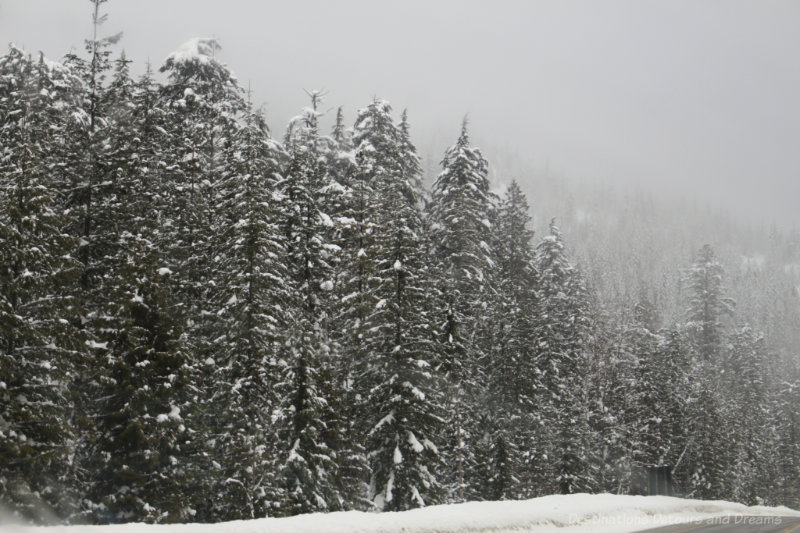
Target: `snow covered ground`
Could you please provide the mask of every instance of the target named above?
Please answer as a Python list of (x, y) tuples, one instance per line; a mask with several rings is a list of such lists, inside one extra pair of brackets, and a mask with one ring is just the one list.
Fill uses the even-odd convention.
[(116, 526), (19, 527), (3, 525), (3, 533), (275, 533), (513, 533), (529, 532), (594, 533), (629, 532), (674, 523), (688, 522), (718, 516), (800, 516), (800, 512), (781, 507), (751, 507), (724, 501), (704, 501), (659, 497), (578, 494), (549, 496), (525, 501), (481, 502), (436, 506), (399, 513), (378, 513), (348, 512), (304, 515), (288, 518), (272, 518), (214, 524), (162, 525), (129, 524)]

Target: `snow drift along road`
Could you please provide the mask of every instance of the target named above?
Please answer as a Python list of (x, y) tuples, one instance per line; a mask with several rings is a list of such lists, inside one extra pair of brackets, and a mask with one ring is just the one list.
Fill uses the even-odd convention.
[(134, 524), (99, 526), (11, 527), (6, 524), (2, 529), (10, 533), (449, 533), (558, 532), (562, 533), (583, 532), (602, 533), (634, 531), (669, 524), (727, 515), (768, 516), (800, 516), (800, 512), (785, 508), (753, 507), (722, 501), (704, 501), (655, 496), (633, 496), (576, 494), (548, 496), (525, 501), (479, 502), (437, 506), (397, 513), (370, 513), (360, 512), (318, 513), (286, 518), (271, 518), (213, 524), (159, 525)]

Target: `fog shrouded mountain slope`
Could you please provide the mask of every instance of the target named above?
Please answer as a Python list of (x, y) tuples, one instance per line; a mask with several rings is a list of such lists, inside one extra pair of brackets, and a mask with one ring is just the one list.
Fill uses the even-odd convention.
[(678, 321), (684, 316), (686, 291), (682, 280), (697, 250), (706, 243), (714, 247), (725, 268), (727, 289), (736, 302), (737, 312), (731, 319), (734, 324), (748, 323), (768, 333), (774, 347), (786, 356), (800, 354), (800, 234), (795, 227), (762, 222), (770, 216), (758, 217), (729, 205), (710, 205), (688, 189), (681, 192), (655, 191), (645, 178), (642, 185), (623, 185), (574, 179), (554, 169), (537, 167), (519, 157), (499, 149), (490, 163), (493, 186), (500, 192), (513, 179), (518, 180), (527, 194), (531, 207), (532, 225), (538, 235), (546, 234), (549, 223), (555, 218), (564, 235), (567, 246), (586, 273), (610, 313), (623, 313), (633, 307), (643, 289), (658, 301), (663, 324)]

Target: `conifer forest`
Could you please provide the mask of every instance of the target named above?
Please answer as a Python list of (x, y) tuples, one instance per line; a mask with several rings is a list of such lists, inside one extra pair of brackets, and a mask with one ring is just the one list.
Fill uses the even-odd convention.
[[(746, 268), (730, 241), (669, 244), (659, 229), (658, 209), (627, 213), (652, 224), (575, 224), (508, 174), (498, 189), (487, 159), (471, 140), (470, 123), (454, 124), (452, 142), (434, 173), (427, 172), (412, 140), (412, 115), (376, 97), (348, 117), (341, 107), (328, 114), (319, 91), (308, 91), (308, 105), (284, 128), (271, 130), (244, 87), (216, 57), (215, 39), (193, 39), (140, 75), (101, 26), (103, 0), (93, 2), (96, 33), (83, 50), (55, 61), (11, 45), (0, 58), (0, 504), (8, 512), (35, 523), (210, 522), (348, 509), (395, 511), (448, 502), (513, 499), (583, 492), (647, 494), (647, 467), (669, 466), (679, 496), (800, 507), (800, 237), (773, 229), (757, 268)], [(740, 242), (756, 231), (712, 220)]]

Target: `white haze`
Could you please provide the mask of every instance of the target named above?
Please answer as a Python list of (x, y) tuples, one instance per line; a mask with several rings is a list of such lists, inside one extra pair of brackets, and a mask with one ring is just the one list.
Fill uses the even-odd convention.
[[(288, 119), (307, 103), (303, 89), (327, 88), (329, 106), (345, 105), (349, 119), (374, 96), (386, 98), (398, 109), (407, 107), (420, 151), (434, 162), (456, 136), (462, 116), (469, 112), (475, 142), (484, 147), (490, 161), (510, 155), (535, 169), (550, 168), (575, 179), (608, 182), (685, 196), (704, 204), (725, 208), (752, 221), (800, 226), (800, 106), (796, 97), (800, 92), (800, 1), (671, 0), (585, 1), (356, 0), (228, 1), (192, 0), (111, 0), (106, 6), (109, 17), (102, 33), (126, 32), (120, 45), (139, 66), (149, 58), (156, 68), (172, 49), (193, 36), (215, 36), (223, 46), (221, 57), (265, 107), (272, 130), (280, 135)], [(84, 0), (0, 0), (0, 41), (13, 41), (32, 52), (40, 49), (53, 58), (71, 50), (82, 53), (83, 39), (91, 33), (90, 3)]]

